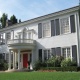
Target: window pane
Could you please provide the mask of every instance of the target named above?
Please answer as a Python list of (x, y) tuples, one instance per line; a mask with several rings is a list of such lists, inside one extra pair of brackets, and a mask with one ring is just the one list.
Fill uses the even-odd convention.
[(51, 54), (49, 49), (48, 52), (48, 59), (51, 58)]
[(64, 59), (65, 57), (66, 59), (66, 48), (63, 48), (62, 51)]
[(67, 57), (71, 57), (70, 50), (70, 48), (67, 48)]
[(50, 36), (50, 23), (49, 22), (45, 22), (44, 24), (43, 22), (43, 37), (47, 37)]
[(11, 38), (11, 33), (9, 31), (6, 35), (7, 40), (10, 40)]
[(60, 19), (61, 32), (61, 34), (67, 33), (70, 32), (69, 25), (69, 18), (67, 17), (68, 18), (64, 18)]

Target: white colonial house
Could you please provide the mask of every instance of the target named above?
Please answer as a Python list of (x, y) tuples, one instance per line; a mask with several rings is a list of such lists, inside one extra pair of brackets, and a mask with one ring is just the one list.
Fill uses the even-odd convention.
[(80, 29), (79, 20), (79, 16), (78, 12), (79, 6), (75, 6), (77, 7), (74, 7), (57, 12), (50, 14), (42, 16), (29, 20), (22, 22), (19, 23), (14, 25), (8, 26), (2, 29), (0, 29), (0, 52), (2, 55), (4, 54), (6, 60), (8, 60), (9, 66), (9, 71), (11, 68), (11, 63), (13, 63), (13, 69), (15, 69), (17, 65), (15, 64), (18, 63), (18, 70), (29, 67), (28, 66), (28, 62), (30, 62), (30, 69), (33, 69), (34, 63), (39, 60), (45, 61), (45, 60), (50, 58), (50, 57), (54, 55), (55, 56), (63, 56), (65, 58), (70, 57), (71, 59), (76, 61), (78, 66), (80, 66)]

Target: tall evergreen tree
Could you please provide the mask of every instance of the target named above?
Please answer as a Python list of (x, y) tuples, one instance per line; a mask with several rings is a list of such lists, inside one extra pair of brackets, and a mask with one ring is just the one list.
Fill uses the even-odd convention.
[(5, 29), (7, 17), (7, 14), (3, 13), (2, 18), (1, 16), (0, 21), (3, 29), (4, 27)]
[(10, 18), (10, 19), (12, 23), (13, 24), (17, 23), (17, 19), (15, 15), (12, 15)]

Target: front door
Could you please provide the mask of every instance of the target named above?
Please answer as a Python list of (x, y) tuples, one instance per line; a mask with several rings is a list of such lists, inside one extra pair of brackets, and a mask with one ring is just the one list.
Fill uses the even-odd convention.
[(27, 68), (28, 66), (28, 54), (23, 54), (23, 68)]

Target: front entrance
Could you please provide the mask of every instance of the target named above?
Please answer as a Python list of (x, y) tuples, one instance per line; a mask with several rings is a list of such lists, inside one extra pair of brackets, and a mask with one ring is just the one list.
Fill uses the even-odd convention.
[(28, 54), (23, 54), (23, 68), (27, 68), (28, 66)]

